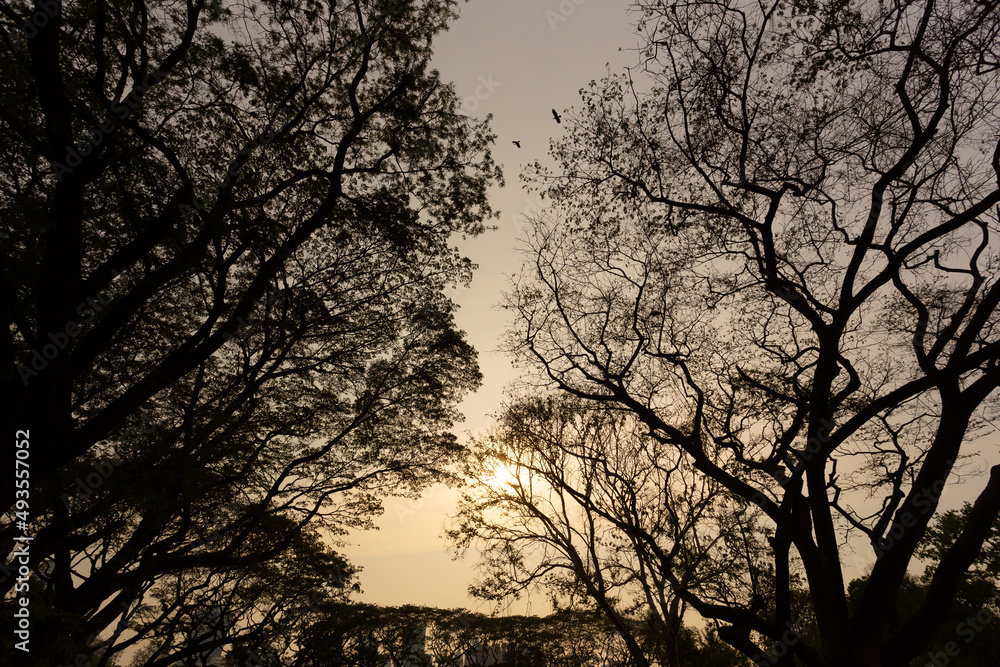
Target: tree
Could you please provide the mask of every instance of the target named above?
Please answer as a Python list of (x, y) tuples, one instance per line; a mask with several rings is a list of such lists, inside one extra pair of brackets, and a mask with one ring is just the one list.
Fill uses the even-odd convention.
[[(294, 650), (282, 654), (276, 651), (274, 664), (289, 667), (348, 665), (450, 665), (512, 667), (525, 665), (555, 667), (591, 667), (632, 664), (620, 636), (600, 613), (562, 612), (545, 617), (525, 616), (489, 616), (464, 610), (413, 606), (385, 607), (374, 605), (333, 602), (323, 604), (316, 619), (297, 636)], [(243, 664), (243, 656), (233, 653), (226, 658), (237, 665)]]
[(360, 588), (351, 582), (356, 570), (340, 556), (331, 552), (314, 531), (303, 531), (291, 547), (276, 557), (253, 567), (206, 568), (185, 571), (170, 577), (163, 577), (131, 615), (129, 626), (135, 635), (104, 644), (122, 653), (134, 646), (142, 647), (132, 665), (168, 667), (178, 664), (204, 666), (224, 654), (227, 661), (239, 660), (254, 667), (277, 666), (296, 643), (306, 627), (322, 618), (324, 607), (346, 601), (350, 592)]
[[(915, 664), (921, 665), (940, 663), (945, 659), (954, 667), (970, 667), (990, 663), (1000, 652), (1000, 629), (995, 622), (1000, 613), (1000, 521), (996, 521), (991, 528), (980, 553), (961, 578), (943, 630), (925, 650)], [(920, 579), (908, 574), (901, 589), (899, 612), (904, 617), (920, 606), (928, 592), (928, 585), (943, 554), (950, 549), (967, 524), (972, 508), (968, 502), (958, 510), (949, 510), (935, 516), (916, 551), (921, 560), (929, 563)], [(848, 603), (853, 608), (861, 599), (869, 578), (862, 577), (851, 582), (848, 588)]]
[[(959, 595), (967, 604), (982, 606), (995, 596), (1000, 584), (1000, 521), (996, 521), (989, 530), (979, 553), (962, 576)], [(959, 510), (950, 510), (935, 516), (933, 523), (929, 525), (923, 539), (916, 552), (919, 558), (930, 563), (921, 577), (921, 583), (928, 584), (933, 578), (936, 566), (953, 546), (969, 522), (973, 509), (972, 505), (966, 501)]]
[(708, 628), (703, 631), (685, 627), (682, 632), (681, 645), (680, 650), (682, 667), (727, 667), (740, 666), (748, 664), (745, 657), (720, 639), (714, 628)]
[(772, 578), (758, 557), (760, 534), (746, 528), (754, 523), (751, 516), (734, 516), (716, 482), (700, 476), (673, 449), (649, 437), (631, 413), (587, 406), (573, 400), (524, 398), (506, 407), (493, 430), (470, 444), (474, 457), (464, 470), (471, 482), (464, 494), (447, 535), (461, 551), (479, 547), (483, 577), (470, 590), (481, 599), (501, 601), (534, 587), (548, 593), (557, 607), (594, 609), (622, 636), (633, 664), (679, 666), (678, 642), (687, 603), (671, 589), (671, 583), (719, 601), (733, 600), (733, 592), (753, 587), (762, 606)]
[[(635, 414), (658, 442), (677, 449), (696, 471), (765, 515), (772, 536), (767, 548), (776, 580), (770, 611), (754, 609), (751, 589), (737, 603), (714, 601), (678, 585), (678, 594), (702, 616), (722, 623), (718, 635), (752, 659), (772, 645), (785, 649), (777, 664), (897, 667), (917, 656), (944, 624), (962, 575), (976, 557), (1000, 508), (1000, 467), (993, 466), (956, 541), (941, 553), (922, 604), (905, 618), (895, 614), (906, 575), (944, 489), (954, 482), (997, 406), (998, 352), (997, 205), (1000, 201), (1000, 145), (997, 137), (1000, 11), (994, 2), (781, 1), (756, 3), (638, 2), (645, 41), (643, 68), (591, 85), (578, 110), (565, 113), (567, 134), (554, 143), (555, 170), (537, 167), (527, 176), (554, 204), (528, 232), (529, 261), (506, 301), (515, 318), (509, 346), (545, 386)], [(859, 537), (876, 562), (855, 610), (849, 609), (841, 546)], [(797, 633), (792, 574), (802, 567), (819, 637), (811, 641)]]
[(432, 657), (425, 649), (428, 628), (448, 614), (446, 610), (410, 605), (398, 607), (385, 607), (376, 605), (331, 601), (321, 605), (317, 614), (308, 625), (302, 626), (288, 650), (276, 653), (275, 665), (300, 666), (335, 666), (362, 665), (376, 667), (416, 667), (434, 665)]
[[(32, 664), (65, 664), (92, 653), (95, 637), (116, 638), (103, 655), (112, 659), (129, 624), (151, 641), (172, 642), (170, 632), (156, 637), (137, 609), (159, 604), (158, 628), (172, 628), (205, 591), (246, 602), (275, 571), (266, 566), (316, 536), (322, 553), (347, 528), (368, 526), (386, 494), (414, 495), (430, 483), (451, 479), (445, 469), (462, 451), (449, 429), (458, 416), (455, 405), (480, 379), (474, 352), (457, 329), (444, 287), (469, 280), (472, 267), (449, 243), (453, 234), (477, 235), (492, 216), (485, 189), (501, 177), (490, 156), (488, 127), (461, 115), (455, 91), (428, 67), (432, 39), (455, 15), (456, 0), (266, 0), (249, 3), (208, 0), (162, 3), (52, 0), (39, 3), (3, 2), (2, 110), (2, 306), (8, 325), (0, 343), (5, 459), (30, 452), (30, 490), (2, 475), (3, 507), (30, 519), (30, 568), (43, 584), (33, 587)], [(226, 632), (234, 644), (281, 615), (244, 616)], [(13, 554), (22, 525), (7, 521), (0, 530), (4, 556)], [(16, 568), (2, 581), (5, 613), (12, 610)], [(312, 575), (323, 577), (329, 554), (318, 555)], [(334, 592), (345, 580), (333, 574), (319, 590)], [(303, 589), (285, 591), (300, 603)]]

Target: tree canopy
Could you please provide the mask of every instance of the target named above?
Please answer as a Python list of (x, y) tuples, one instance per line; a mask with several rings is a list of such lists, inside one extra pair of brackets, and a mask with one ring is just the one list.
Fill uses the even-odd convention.
[[(342, 666), (403, 667), (463, 665), (467, 667), (604, 667), (633, 665), (620, 636), (600, 614), (566, 611), (545, 616), (491, 616), (460, 609), (444, 609), (411, 605), (392, 607), (364, 604), (325, 603), (317, 620), (297, 636), (297, 650), (286, 654), (261, 648), (257, 653), (273, 655), (273, 659), (261, 661), (261, 667), (338, 667)], [(700, 651), (701, 645), (693, 640), (691, 647), (694, 655)], [(233, 654), (235, 664), (242, 665), (241, 656)]]
[[(104, 665), (127, 646), (152, 642), (146, 665), (164, 665), (214, 648), (264, 632), (295, 604), (345, 591), (353, 571), (329, 546), (347, 528), (368, 526), (386, 494), (413, 495), (432, 482), (450, 479), (447, 467), (462, 450), (451, 432), (458, 400), (481, 381), (474, 351), (456, 327), (446, 286), (468, 281), (473, 267), (451, 244), (455, 235), (478, 235), (493, 216), (485, 189), (502, 178), (492, 160), (488, 125), (463, 116), (454, 88), (429, 67), (432, 40), (456, 15), (457, 0), (303, 0), (146, 2), (95, 0), (70, 3), (2, 1), (0, 220), (0, 300), (8, 325), (0, 342), (5, 459), (15, 460), (15, 432), (30, 452), (30, 490), (14, 489), (14, 475), (2, 475), (3, 507), (30, 519), (30, 529), (8, 521), (0, 530), (5, 557), (14, 552), (16, 535), (32, 534), (30, 591), (14, 593), (15, 575), (8, 569), (1, 585), (7, 611), (30, 599), (32, 664), (67, 664), (98, 652)], [(217, 629), (191, 634), (193, 609), (219, 608)]]
[[(776, 587), (769, 605), (757, 605), (750, 587), (739, 600), (719, 601), (685, 588), (668, 568), (661, 572), (680, 597), (704, 617), (720, 623), (719, 636), (752, 659), (780, 644), (779, 664), (897, 667), (918, 656), (945, 623), (962, 576), (976, 559), (1000, 509), (1000, 465), (975, 475), (973, 458), (983, 447), (994, 464), (995, 447), (981, 439), (996, 413), (1000, 371), (998, 251), (1000, 51), (1000, 9), (994, 2), (875, 2), (870, 0), (730, 2), (640, 0), (643, 66), (584, 89), (580, 107), (564, 113), (565, 136), (554, 141), (552, 170), (536, 165), (526, 178), (554, 204), (527, 230), (527, 264), (505, 300), (515, 319), (508, 346), (533, 372), (537, 385), (635, 415), (654, 440), (677, 451), (696, 471), (746, 506), (762, 511)], [(952, 543), (941, 548), (921, 604), (898, 615), (906, 577), (944, 491), (964, 476), (978, 490), (965, 524)], [(850, 542), (875, 562), (859, 600), (849, 605), (842, 547)], [(806, 580), (817, 634), (807, 637), (793, 590), (799, 569)]]

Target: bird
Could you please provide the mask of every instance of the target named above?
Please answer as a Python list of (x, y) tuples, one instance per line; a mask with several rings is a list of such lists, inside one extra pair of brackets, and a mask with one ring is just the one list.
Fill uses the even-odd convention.
[(518, 148), (521, 148), (521, 144), (520, 141), (515, 140), (511, 142)]
[(554, 108), (553, 110), (552, 108), (552, 114), (554, 118), (557, 123), (561, 123), (561, 117)]

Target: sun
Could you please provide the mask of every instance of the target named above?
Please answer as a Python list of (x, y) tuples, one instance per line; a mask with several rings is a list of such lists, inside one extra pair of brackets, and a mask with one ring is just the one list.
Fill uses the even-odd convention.
[[(498, 491), (506, 491), (521, 484), (521, 480), (516, 466), (514, 466), (507, 462), (497, 459), (492, 459), (483, 477), (482, 482), (491, 488)], [(523, 471), (519, 474), (523, 476)]]

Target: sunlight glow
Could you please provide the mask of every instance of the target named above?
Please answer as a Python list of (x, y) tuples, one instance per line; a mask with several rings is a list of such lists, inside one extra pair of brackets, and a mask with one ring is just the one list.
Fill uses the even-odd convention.
[(486, 485), (495, 490), (500, 491), (508, 491), (510, 488), (519, 486), (521, 482), (519, 478), (519, 472), (516, 467), (506, 462), (499, 460), (494, 460), (481, 481)]

